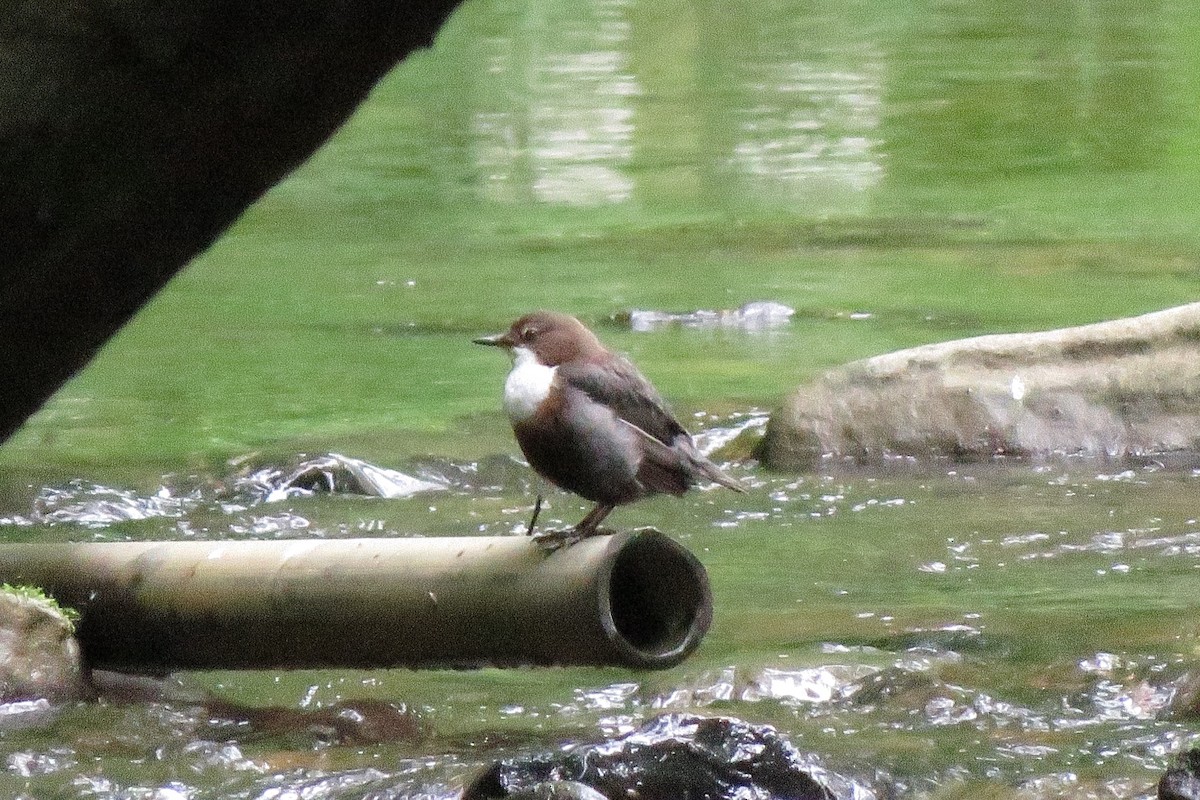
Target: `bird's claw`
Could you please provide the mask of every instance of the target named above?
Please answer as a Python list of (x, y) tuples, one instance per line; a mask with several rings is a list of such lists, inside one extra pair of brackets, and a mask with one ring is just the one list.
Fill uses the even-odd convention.
[(540, 532), (532, 534), (532, 539), (538, 547), (548, 552), (552, 552), (558, 549), (570, 546), (580, 540), (573, 528)]
[(532, 534), (533, 541), (541, 548), (550, 552), (573, 545), (586, 538), (599, 535), (611, 535), (615, 531), (605, 528), (581, 529), (577, 527), (541, 532)]

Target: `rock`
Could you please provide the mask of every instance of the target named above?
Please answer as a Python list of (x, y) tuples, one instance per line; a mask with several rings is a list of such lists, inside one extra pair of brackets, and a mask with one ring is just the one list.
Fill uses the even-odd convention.
[(501, 761), (476, 778), (463, 794), (464, 800), (489, 800), (493, 798), (531, 797), (535, 787), (564, 782), (590, 787), (611, 800), (636, 796), (661, 800), (713, 797), (787, 798), (791, 800), (835, 800), (835, 795), (808, 773), (794, 747), (769, 726), (754, 725), (729, 717), (704, 717), (687, 714), (667, 714), (650, 721), (639, 730), (609, 742), (577, 746), (539, 758)]
[(37, 592), (0, 587), (0, 703), (41, 699), (63, 702), (79, 698), (89, 694), (78, 644), (74, 636), (74, 623), (57, 605)]
[(1158, 800), (1200, 800), (1200, 750), (1192, 749), (1182, 755), (1177, 766), (1170, 768), (1159, 781), (1157, 788), (1157, 794)]
[(393, 499), (406, 498), (421, 492), (442, 491), (448, 488), (446, 484), (427, 480), (368, 463), (363, 460), (332, 453), (327, 455), (306, 458), (296, 465), (286, 469), (271, 466), (263, 467), (236, 481), (236, 489), (246, 490), (262, 502), (277, 502), (299, 496), (309, 496), (318, 492), (357, 494)]
[(573, 781), (553, 781), (538, 784), (510, 795), (511, 800), (607, 800), (606, 796), (584, 784)]
[(336, 2), (332, 0), (254, 0), (208, 3), (156, 0), (97, 3), (80, 0), (5, 3), (0, 9), (4, 45), (0, 68), (0, 277), (5, 289), (0, 295), (0, 374), (0, 442), (4, 439), (180, 269), (276, 182), (302, 162), (345, 121), (380, 78), (411, 51), (426, 46), (459, 0)]
[(1136, 317), (1040, 333), (991, 335), (917, 347), (854, 362), (831, 372), (793, 393), (773, 416), (756, 454), (767, 466), (782, 469), (810, 469), (826, 454), (870, 462), (891, 456), (971, 460), (1004, 455), (1035, 457), (1074, 455), (1115, 458), (1177, 453), (1195, 454), (1200, 442), (1200, 302)]

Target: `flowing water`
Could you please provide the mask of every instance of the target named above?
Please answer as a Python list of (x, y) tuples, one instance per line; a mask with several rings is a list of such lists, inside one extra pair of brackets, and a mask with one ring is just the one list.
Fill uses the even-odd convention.
[[(753, 429), (791, 387), (840, 363), (906, 346), (989, 332), (1041, 329), (1134, 314), (1195, 300), (1200, 291), (1198, 115), (1200, 10), (1181, 2), (946, 0), (942, 2), (751, 2), (736, 9), (623, 0), (468, 2), (430, 50), (401, 65), (323, 151), (267, 196), (143, 312), (0, 453), (0, 542), (436, 535), (520, 535), (536, 491), (498, 408), (505, 359), (469, 342), (537, 306), (577, 313), (643, 368), (691, 428), (713, 442), (741, 428)], [(653, 675), (614, 669), (179, 674), (158, 701), (0, 705), (0, 795), (28, 798), (320, 798), (449, 797), (491, 760), (619, 734), (668, 709), (727, 715), (774, 726), (858, 797), (1141, 797), (1197, 734), (1199, 473), (1186, 466), (1056, 459), (1042, 463), (849, 465), (833, 462), (814, 474), (774, 474), (743, 458), (729, 468), (753, 488), (746, 497), (718, 490), (650, 500), (613, 513), (614, 527), (653, 525), (680, 539), (704, 561), (715, 591), (715, 624), (701, 648), (681, 666)], [(237, 487), (253, 466), (339, 451), (430, 480), (443, 488), (393, 500), (333, 495), (264, 497)], [(797, 312), (781, 326), (628, 325), (631, 311), (727, 311), (752, 301), (781, 302)], [(545, 524), (574, 523), (586, 509), (575, 497), (551, 494)]]

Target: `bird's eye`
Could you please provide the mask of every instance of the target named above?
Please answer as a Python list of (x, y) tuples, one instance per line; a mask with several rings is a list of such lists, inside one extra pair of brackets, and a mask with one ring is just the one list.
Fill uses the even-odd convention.
[(536, 337), (539, 331), (536, 327), (531, 326), (523, 329), (521, 333), (522, 340), (530, 340)]

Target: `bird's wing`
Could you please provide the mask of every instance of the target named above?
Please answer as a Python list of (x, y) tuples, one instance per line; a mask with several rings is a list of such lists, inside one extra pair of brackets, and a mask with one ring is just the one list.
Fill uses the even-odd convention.
[(684, 494), (691, 483), (692, 471), (683, 451), (663, 443), (632, 423), (625, 420), (618, 421), (636, 433), (642, 444), (642, 456), (637, 471), (637, 478), (645, 486), (657, 492), (672, 494), (678, 496)]
[(688, 436), (684, 428), (667, 409), (661, 397), (649, 381), (626, 359), (618, 357), (605, 363), (563, 364), (557, 373), (566, 384), (587, 394), (592, 400), (609, 408), (620, 418), (650, 437), (666, 445), (672, 445), (680, 435)]
[(689, 434), (667, 409), (660, 395), (630, 362), (621, 357), (604, 364), (563, 364), (557, 373), (567, 386), (583, 392), (595, 402), (611, 409), (621, 421), (634, 431), (643, 441), (642, 460), (638, 468), (638, 479), (654, 491), (680, 495), (696, 480), (704, 478), (740, 492), (746, 491), (742, 486), (697, 452)]

